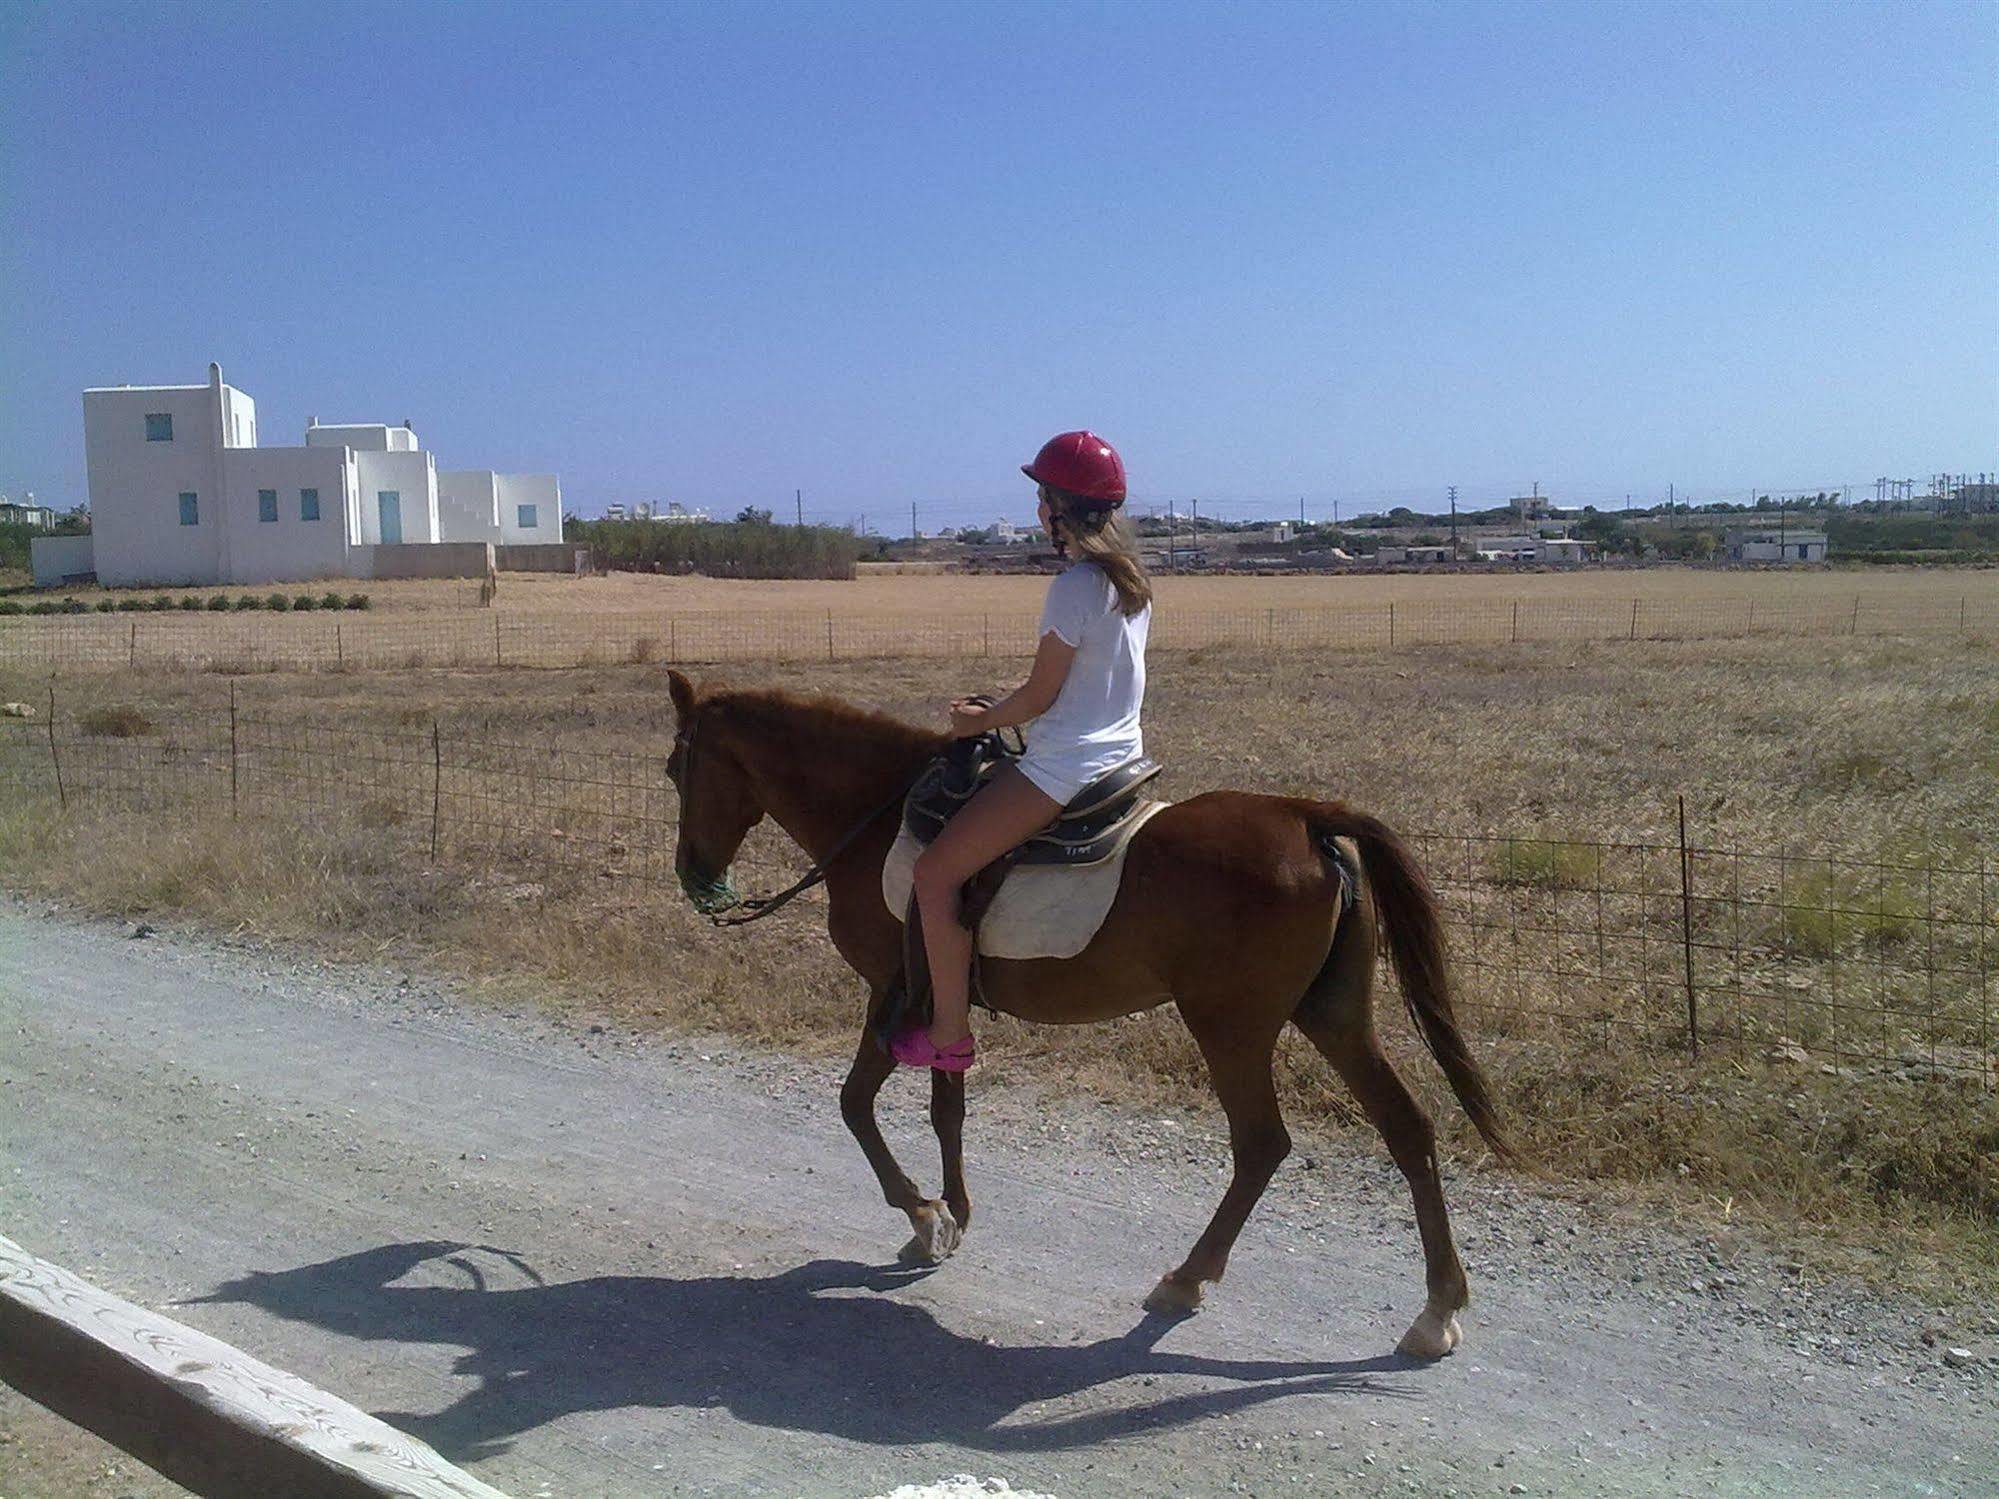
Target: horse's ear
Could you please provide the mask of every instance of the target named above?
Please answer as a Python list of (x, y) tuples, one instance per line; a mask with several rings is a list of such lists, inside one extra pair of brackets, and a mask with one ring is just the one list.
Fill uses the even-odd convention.
[(690, 719), (694, 711), (696, 699), (696, 689), (690, 680), (675, 668), (667, 672), (669, 692), (678, 720), (684, 724)]

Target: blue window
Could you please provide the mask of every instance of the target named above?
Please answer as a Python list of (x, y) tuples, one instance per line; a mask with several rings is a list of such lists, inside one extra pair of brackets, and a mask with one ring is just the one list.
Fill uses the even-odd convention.
[(148, 413), (145, 417), (146, 441), (151, 442), (169, 442), (173, 440), (172, 417), (170, 413)]
[(259, 489), (258, 496), (259, 521), (267, 523), (276, 522), (278, 518), (278, 498), (276, 489)]
[(519, 529), (534, 529), (537, 525), (537, 506), (533, 504), (522, 504), (517, 507), (517, 525)]
[(179, 511), (179, 523), (184, 526), (193, 526), (198, 524), (198, 502), (196, 492), (180, 492), (178, 497)]
[(319, 493), (316, 488), (303, 488), (300, 492), (300, 521), (316, 521), (320, 519)]

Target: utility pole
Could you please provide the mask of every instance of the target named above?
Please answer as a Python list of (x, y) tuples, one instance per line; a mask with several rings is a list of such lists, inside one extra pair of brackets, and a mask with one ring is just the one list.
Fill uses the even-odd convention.
[(1177, 518), (1173, 501), (1169, 498), (1169, 529), (1168, 568), (1169, 572), (1177, 570)]
[(1457, 486), (1453, 485), (1448, 487), (1451, 518), (1451, 543), (1452, 557), (1455, 562), (1459, 555), (1457, 519)]
[(803, 524), (802, 511), (802, 489), (794, 489), (796, 519), (797, 525), (802, 528)]
[(1300, 511), (1300, 526), (1301, 530), (1306, 524), (1306, 504), (1305, 497), (1301, 495), (1299, 503)]
[(911, 538), (913, 542), (919, 539), (917, 524), (917, 504), (913, 499), (910, 506), (911, 524)]

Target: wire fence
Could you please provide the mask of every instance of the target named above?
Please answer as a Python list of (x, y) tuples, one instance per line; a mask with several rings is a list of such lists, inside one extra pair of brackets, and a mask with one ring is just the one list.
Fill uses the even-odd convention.
[[(1464, 1002), (1492, 1034), (1533, 1026), (1661, 1051), (1747, 1050), (1782, 1060), (1999, 1082), (1999, 1036), (1993, 1029), (1995, 962), (1999, 962), (1999, 870), (1982, 859), (1926, 862), (1715, 846), (1687, 838), (1674, 841), (1555, 840), (1490, 833), (1421, 834), (1414, 842), (1443, 899)], [(411, 859), (527, 880), (569, 870), (634, 881), (650, 899), (678, 900), (672, 867), (678, 803), (661, 755), (470, 739), (431, 725), (396, 733), (242, 716), (231, 709), (153, 722), (125, 720), (106, 708), (0, 721), (0, 787), (8, 806), (36, 816), (75, 811), (257, 818), (307, 830), (355, 830)], [(788, 862), (775, 849), (759, 879)]]
[[(143, 668), (235, 671), (396, 669), (447, 666), (569, 667), (621, 663), (924, 657), (969, 658), (1031, 655), (1038, 615), (1031, 613), (702, 612), (657, 616), (628, 611), (521, 613), (492, 609), (442, 609), (407, 613), (172, 613), (13, 617), (0, 622), (0, 666), (64, 673)], [(1439, 599), (1282, 608), (1160, 610), (1151, 643), (1169, 651), (1220, 646), (1328, 651), (1568, 641), (1729, 639), (1762, 636), (1999, 637), (1999, 593), (1909, 591), (1839, 595), (1828, 593), (1614, 599)]]

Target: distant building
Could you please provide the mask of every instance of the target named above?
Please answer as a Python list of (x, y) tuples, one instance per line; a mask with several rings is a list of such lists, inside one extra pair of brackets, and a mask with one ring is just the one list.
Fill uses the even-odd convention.
[(1451, 560), (1451, 548), (1446, 545), (1382, 545), (1375, 554), (1376, 561), (1382, 565), (1430, 565)]
[(1828, 535), (1822, 531), (1787, 528), (1758, 528), (1730, 531), (1725, 536), (1725, 554), (1730, 561), (1781, 563), (1788, 564), (1822, 562), (1827, 559)]
[(1570, 538), (1520, 534), (1508, 534), (1473, 538), (1473, 549), (1479, 560), (1542, 564), (1576, 564), (1586, 561), (1595, 547), (1594, 543)]
[(19, 524), (40, 529), (53, 529), (56, 520), (55, 513), (51, 508), (34, 504), (32, 494), (25, 496), (23, 502), (16, 502), (0, 499), (0, 523)]
[(561, 541), (561, 496), (555, 475), (438, 470), (409, 425), (309, 423), (301, 447), (259, 447), (254, 401), (223, 382), (220, 365), (211, 364), (207, 385), (93, 388), (84, 392), (85, 447), (92, 516), (92, 569), (103, 584), (246, 584), (374, 574), (376, 547), (445, 542), (532, 543)]

